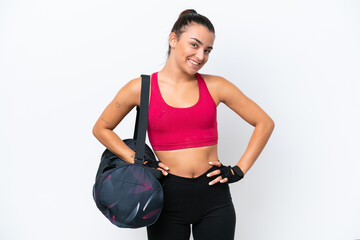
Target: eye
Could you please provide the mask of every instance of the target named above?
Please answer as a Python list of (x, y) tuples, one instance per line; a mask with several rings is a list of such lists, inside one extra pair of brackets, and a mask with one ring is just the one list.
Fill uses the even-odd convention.
[(205, 53), (210, 54), (211, 50), (205, 50)]
[(193, 47), (197, 47), (199, 46), (195, 43), (191, 43), (191, 44)]

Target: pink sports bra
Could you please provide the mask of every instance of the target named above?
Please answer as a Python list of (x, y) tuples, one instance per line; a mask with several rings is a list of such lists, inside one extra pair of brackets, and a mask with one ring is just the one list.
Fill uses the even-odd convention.
[(161, 95), (158, 83), (157, 72), (151, 76), (151, 93), (149, 105), (148, 125), (147, 128), (149, 140), (154, 151), (155, 150), (172, 150), (213, 145), (218, 143), (217, 118), (217, 106), (210, 94), (204, 80), (200, 74), (196, 73), (199, 91), (199, 101), (194, 105), (189, 107), (183, 108), (172, 107), (165, 102)]

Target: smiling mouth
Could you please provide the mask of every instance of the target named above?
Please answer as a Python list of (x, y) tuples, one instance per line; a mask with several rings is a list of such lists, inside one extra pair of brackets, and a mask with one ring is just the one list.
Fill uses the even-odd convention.
[(199, 66), (201, 64), (199, 63), (198, 63), (190, 59), (188, 59), (190, 63), (191, 63), (196, 66)]

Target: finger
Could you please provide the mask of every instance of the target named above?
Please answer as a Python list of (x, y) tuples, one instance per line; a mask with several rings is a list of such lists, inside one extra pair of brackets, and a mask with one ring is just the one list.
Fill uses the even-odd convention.
[(159, 164), (159, 168), (160, 167), (166, 170), (170, 170), (169, 169), (164, 163), (160, 162)]
[(213, 185), (220, 181), (221, 179), (222, 181), (222, 177), (220, 176), (218, 177), (212, 181), (208, 183), (210, 184), (208, 185)]
[(221, 167), (222, 164), (218, 161), (214, 162), (209, 162), (210, 165), (214, 166)]
[(161, 171), (163, 175), (167, 176), (168, 174), (168, 172), (161, 168), (158, 168), (156, 169)]
[(169, 171), (165, 169), (160, 167), (160, 166), (156, 169), (164, 171)]
[(226, 183), (228, 180), (228, 178), (225, 178), (221, 180), (220, 179), (220, 183)]
[(211, 177), (217, 175), (219, 175), (221, 173), (220, 170), (215, 170), (207, 174), (207, 177)]
[(165, 176), (169, 175), (168, 174), (168, 172), (160, 168), (157, 169), (160, 170), (161, 170), (162, 174)]

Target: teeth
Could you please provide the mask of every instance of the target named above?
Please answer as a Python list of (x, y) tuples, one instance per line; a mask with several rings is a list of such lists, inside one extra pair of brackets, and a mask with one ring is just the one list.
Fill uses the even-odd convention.
[(195, 65), (199, 65), (200, 64), (193, 61), (190, 59), (188, 60)]

